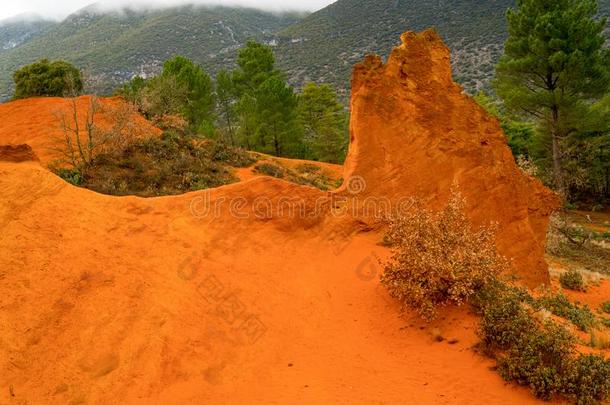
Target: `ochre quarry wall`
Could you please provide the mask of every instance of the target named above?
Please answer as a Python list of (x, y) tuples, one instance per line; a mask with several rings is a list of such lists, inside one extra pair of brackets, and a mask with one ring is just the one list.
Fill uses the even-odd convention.
[(452, 185), (455, 181), (466, 200), (468, 215), (474, 223), (481, 225), (496, 221), (499, 225), (497, 244), (501, 253), (514, 260), (514, 271), (525, 284), (533, 286), (548, 282), (549, 278), (547, 265), (544, 259), (544, 244), (549, 215), (560, 205), (558, 197), (538, 181), (524, 174), (517, 166), (497, 120), (489, 115), (452, 80), (449, 50), (433, 30), (420, 33), (407, 32), (401, 36), (402, 44), (393, 50), (386, 64), (377, 56), (368, 56), (365, 61), (354, 68), (352, 83), (350, 148), (345, 166), (345, 179), (359, 175), (367, 185), (359, 196), (387, 197), (394, 202), (403, 197), (417, 197), (429, 201), (431, 208), (438, 209), (447, 201)]

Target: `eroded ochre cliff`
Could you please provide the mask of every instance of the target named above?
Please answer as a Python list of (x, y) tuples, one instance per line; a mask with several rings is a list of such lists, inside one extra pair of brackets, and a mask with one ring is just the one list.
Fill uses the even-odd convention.
[(531, 287), (548, 281), (548, 270), (544, 258), (544, 244), (549, 215), (558, 207), (559, 201), (556, 195), (536, 180), (525, 174), (517, 167), (499, 123), (463, 92), (462, 88), (452, 80), (449, 50), (432, 29), (421, 33), (408, 32), (402, 35), (402, 44), (394, 49), (386, 64), (378, 56), (368, 56), (364, 62), (355, 67), (352, 82), (351, 121), (351, 143), (345, 167), (345, 178), (360, 176), (367, 184), (358, 197), (387, 197), (395, 201), (401, 197), (410, 196), (427, 200), (432, 208), (439, 209), (447, 200), (452, 186), (455, 182), (466, 199), (468, 215), (475, 224), (485, 225), (496, 221), (499, 225), (497, 244), (501, 253), (514, 260), (514, 272)]

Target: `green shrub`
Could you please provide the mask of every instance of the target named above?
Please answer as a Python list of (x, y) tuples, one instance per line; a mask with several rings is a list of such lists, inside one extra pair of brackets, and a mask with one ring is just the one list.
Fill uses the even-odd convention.
[[(481, 339), (480, 345), (485, 353), (497, 359), (499, 372), (505, 380), (529, 386), (536, 397), (547, 400), (561, 396), (574, 400), (578, 404), (594, 404), (604, 401), (610, 394), (610, 360), (606, 360), (603, 356), (577, 354), (574, 337), (561, 325), (551, 320), (539, 321), (533, 312), (540, 303), (530, 297), (524, 290), (499, 281), (484, 286), (471, 300), (475, 309), (482, 317), (478, 332)], [(561, 303), (559, 307), (566, 309), (562, 299), (554, 297), (551, 301)], [(550, 300), (540, 301), (548, 305)]]
[(581, 273), (575, 270), (570, 270), (560, 275), (560, 283), (562, 287), (568, 289), (576, 291), (585, 291), (585, 283)]
[(256, 162), (256, 160), (251, 153), (243, 149), (232, 147), (222, 141), (209, 141), (213, 144), (211, 151), (213, 160), (216, 161), (223, 162), (233, 167), (247, 167)]
[(83, 89), (83, 83), (80, 71), (75, 67), (69, 63), (64, 61), (55, 61), (51, 62), (45, 58), (39, 61), (23, 67), (13, 73), (13, 77), (15, 84), (15, 88), (14, 99), (18, 99), (39, 96), (49, 96), (62, 97), (69, 94), (79, 94)]
[(602, 302), (601, 307), (602, 311), (606, 313), (610, 314), (610, 301), (607, 301), (603, 303)]
[(555, 323), (548, 321), (539, 327), (525, 330), (518, 334), (514, 340), (510, 342), (510, 346), (505, 355), (499, 359), (499, 373), (508, 381), (515, 381), (522, 385), (529, 385), (534, 395), (539, 398), (549, 400), (554, 396), (561, 393), (563, 389), (563, 377), (566, 373), (570, 365), (571, 357), (574, 351), (574, 338), (566, 329)]
[(72, 184), (77, 186), (81, 184), (82, 180), (82, 175), (80, 171), (76, 169), (72, 169), (60, 168), (56, 170), (57, 175), (66, 181)]
[(260, 163), (255, 166), (255, 171), (265, 175), (273, 177), (282, 179), (285, 175), (285, 169), (277, 165), (270, 163)]
[(579, 356), (572, 364), (566, 377), (567, 383), (564, 389), (564, 394), (575, 399), (577, 404), (583, 405), (600, 403), (605, 400), (610, 396), (610, 360), (606, 360), (603, 356), (590, 354)]
[(479, 328), (482, 346), (486, 353), (492, 354), (499, 350), (506, 350), (511, 348), (515, 342), (521, 341), (523, 335), (530, 334), (537, 329), (537, 325), (522, 302), (522, 298), (516, 289), (502, 288), (501, 282), (495, 282), (479, 292), (472, 301), (476, 301), (482, 316)]
[(586, 306), (581, 306), (571, 303), (564, 294), (558, 293), (560, 294), (547, 294), (537, 299), (534, 304), (538, 309), (542, 308), (546, 309), (555, 315), (569, 320), (576, 326), (583, 331), (587, 332), (597, 323), (595, 314)]

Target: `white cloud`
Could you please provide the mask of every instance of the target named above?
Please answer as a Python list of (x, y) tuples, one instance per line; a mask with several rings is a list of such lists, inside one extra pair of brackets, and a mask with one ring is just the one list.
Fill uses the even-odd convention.
[[(293, 10), (304, 11), (315, 11), (335, 1), (334, 0), (212, 0), (103, 0), (99, 2), (101, 8), (106, 10), (123, 8), (127, 6), (131, 8), (156, 8), (190, 4), (199, 4), (253, 7), (273, 11)], [(48, 18), (60, 19), (77, 10), (92, 4), (92, 0), (3, 0), (0, 9), (0, 20), (22, 13), (35, 13)]]

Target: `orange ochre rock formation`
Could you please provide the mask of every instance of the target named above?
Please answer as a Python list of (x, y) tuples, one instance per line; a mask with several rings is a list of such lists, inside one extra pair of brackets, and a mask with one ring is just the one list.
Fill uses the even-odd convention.
[[(431, 196), (438, 206), (446, 200), (451, 183), (457, 179), (469, 202), (469, 213), (479, 222), (497, 219), (502, 227), (500, 247), (515, 257), (525, 280), (547, 280), (541, 252), (547, 215), (554, 206), (556, 197), (517, 170), (497, 124), (451, 83), (447, 50), (433, 33), (409, 34), (385, 67), (375, 58), (356, 68), (354, 80), (352, 142), (346, 168), (347, 176), (362, 176), (367, 185), (329, 193), (264, 176), (215, 189), (160, 198), (110, 197), (72, 186), (36, 162), (0, 161), (0, 403), (39, 404), (89, 403), (94, 404), (276, 403), (283, 404), (374, 403), (471, 403), (475, 404), (536, 403), (527, 389), (508, 385), (490, 368), (495, 363), (475, 353), (477, 319), (464, 308), (446, 307), (437, 322), (428, 325), (414, 315), (399, 316), (399, 308), (379, 283), (380, 261), (388, 257), (388, 250), (379, 244), (382, 235), (363, 218), (337, 218), (331, 214), (335, 196), (381, 195), (396, 198), (413, 194)], [(53, 122), (47, 98), (0, 105), (0, 144), (30, 144), (43, 163), (53, 157), (44, 154), (44, 126)], [(430, 332), (436, 327), (455, 344), (435, 342)], [(284, 198), (303, 203), (288, 216)], [(36, 104), (38, 112), (27, 113), (27, 104)]]
[(549, 282), (548, 268), (544, 258), (545, 239), (549, 215), (560, 206), (558, 197), (538, 181), (523, 173), (517, 166), (498, 121), (488, 114), (453, 81), (450, 62), (450, 52), (435, 31), (429, 30), (421, 33), (408, 32), (402, 35), (402, 45), (394, 49), (385, 65), (378, 56), (368, 56), (365, 61), (355, 67), (352, 83), (351, 120), (351, 137), (350, 148), (345, 167), (345, 179), (360, 175), (366, 186), (359, 195), (360, 198), (383, 196), (395, 200), (408, 195), (428, 200), (431, 207), (438, 209), (447, 201), (452, 186), (455, 182), (466, 199), (468, 215), (475, 224), (486, 225), (495, 221), (499, 225), (497, 243), (500, 252), (514, 261), (514, 271), (524, 283), (533, 286)]

